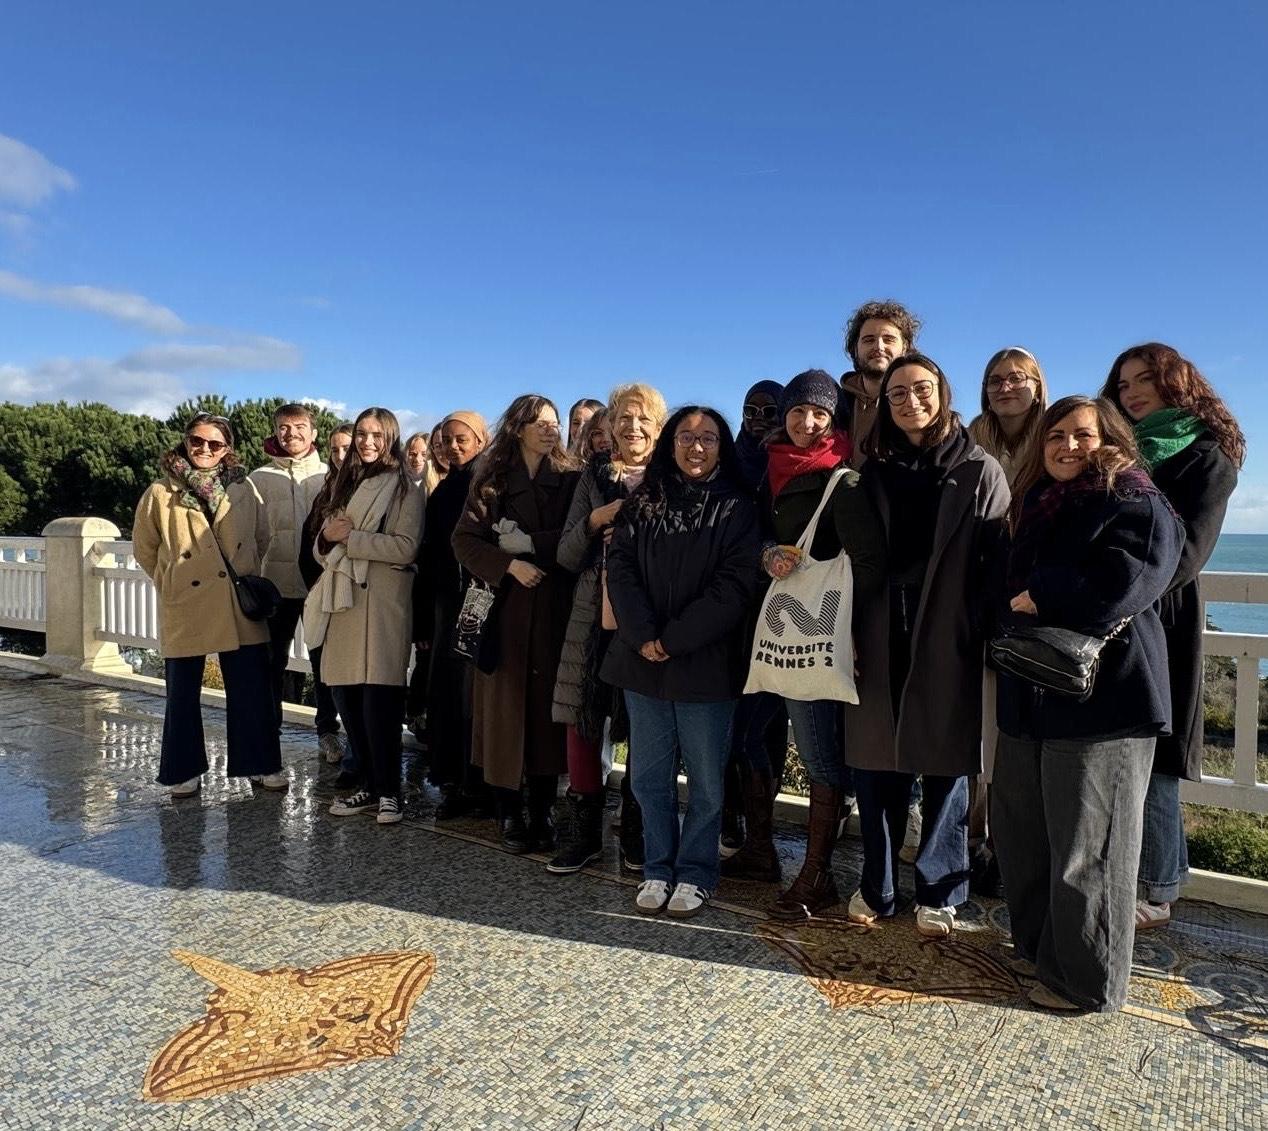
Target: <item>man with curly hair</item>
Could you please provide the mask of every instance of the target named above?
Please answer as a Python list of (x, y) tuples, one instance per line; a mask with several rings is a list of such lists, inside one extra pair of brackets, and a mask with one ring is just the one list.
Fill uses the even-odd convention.
[(921, 326), (920, 320), (894, 300), (878, 300), (864, 303), (849, 317), (844, 334), (845, 353), (853, 362), (853, 369), (842, 376), (840, 381), (843, 392), (838, 408), (837, 424), (846, 430), (853, 441), (854, 453), (851, 459), (852, 466), (860, 467), (867, 457), (862, 452), (864, 442), (874, 429), (878, 418), (878, 402), (881, 382), (887, 367), (895, 358), (913, 349)]

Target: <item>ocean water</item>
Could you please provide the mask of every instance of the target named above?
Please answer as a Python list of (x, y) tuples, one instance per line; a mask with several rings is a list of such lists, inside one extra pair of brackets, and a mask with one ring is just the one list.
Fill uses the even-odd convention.
[[(1205, 569), (1211, 571), (1241, 573), (1268, 573), (1268, 535), (1238, 534), (1224, 534), (1219, 537), (1215, 551)], [(1268, 605), (1213, 603), (1207, 604), (1207, 614), (1211, 622), (1222, 631), (1250, 634), (1268, 634)]]

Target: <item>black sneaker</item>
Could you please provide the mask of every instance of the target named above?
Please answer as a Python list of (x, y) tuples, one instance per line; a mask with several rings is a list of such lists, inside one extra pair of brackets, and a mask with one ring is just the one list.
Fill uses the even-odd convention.
[(400, 799), (394, 796), (388, 796), (379, 798), (378, 804), (377, 823), (381, 825), (386, 825), (398, 823), (403, 819), (404, 814)]
[(560, 804), (558, 811), (557, 826), (559, 837), (559, 851), (547, 865), (547, 871), (556, 874), (570, 874), (581, 870), (602, 857), (602, 795), (586, 796), (569, 792)]
[(338, 799), (331, 804), (329, 811), (332, 815), (341, 816), (352, 815), (377, 809), (379, 802), (367, 791), (362, 789), (348, 797)]
[(455, 783), (445, 783), (440, 786), (441, 798), (434, 812), (434, 820), (443, 822), (458, 819), (467, 815), (472, 808), (471, 803), (463, 794), (460, 786)]

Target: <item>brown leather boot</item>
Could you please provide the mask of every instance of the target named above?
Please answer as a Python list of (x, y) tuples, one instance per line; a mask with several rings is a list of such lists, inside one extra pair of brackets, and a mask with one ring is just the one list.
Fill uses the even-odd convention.
[(838, 813), (843, 791), (832, 786), (811, 783), (809, 825), (805, 859), (801, 870), (791, 886), (767, 910), (772, 918), (788, 921), (798, 921), (811, 918), (817, 913), (841, 901), (831, 868), (831, 858), (836, 839)]
[(747, 837), (739, 852), (721, 862), (721, 874), (725, 877), (779, 883), (782, 879), (779, 858), (773, 840), (773, 809), (775, 794), (773, 779), (766, 773), (748, 766), (742, 783)]

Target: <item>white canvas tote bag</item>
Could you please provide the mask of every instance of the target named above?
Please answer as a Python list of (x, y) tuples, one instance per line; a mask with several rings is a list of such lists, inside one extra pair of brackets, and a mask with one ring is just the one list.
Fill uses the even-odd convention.
[(817, 508), (796, 545), (802, 553), (799, 563), (785, 579), (773, 581), (763, 602), (755, 634), (745, 694), (764, 691), (799, 701), (832, 700), (855, 704), (859, 701), (853, 675), (854, 660), (851, 630), (853, 596), (851, 562), (844, 550), (831, 560), (819, 561), (809, 557), (821, 516), (841, 480), (850, 470), (843, 467), (833, 472)]

